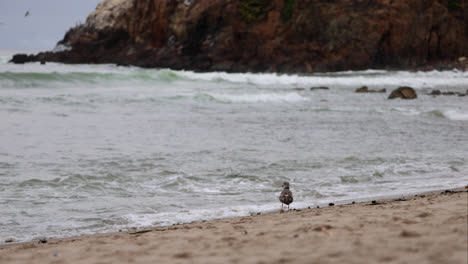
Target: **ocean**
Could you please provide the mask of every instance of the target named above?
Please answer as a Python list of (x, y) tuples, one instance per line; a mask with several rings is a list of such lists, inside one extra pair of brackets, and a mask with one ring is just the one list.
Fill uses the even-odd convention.
[[(282, 208), (278, 198), (283, 181), (289, 181), (295, 199), (291, 207), (297, 209), (348, 201), (360, 201), (377, 197), (407, 195), (428, 191), (465, 186), (468, 182), (468, 97), (427, 95), (433, 90), (464, 92), (468, 89), (468, 72), (454, 71), (411, 72), (374, 70), (308, 74), (232, 74), (219, 72), (203, 73), (106, 65), (65, 65), (56, 63), (15, 65), (7, 63), (12, 54), (4, 51), (0, 56), (0, 243), (11, 237), (19, 242), (33, 240), (40, 237), (57, 238), (173, 224), (270, 212)], [(415, 100), (387, 99), (390, 91), (400, 86), (412, 86), (419, 95)], [(372, 89), (387, 89), (386, 93), (357, 94), (354, 90), (364, 85)], [(309, 90), (319, 86), (327, 86), (329, 90)]]

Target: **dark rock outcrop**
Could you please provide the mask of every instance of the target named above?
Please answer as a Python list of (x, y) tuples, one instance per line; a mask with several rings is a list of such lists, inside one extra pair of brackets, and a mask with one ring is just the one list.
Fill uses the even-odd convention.
[(439, 90), (432, 90), (432, 91), (429, 95), (437, 96), (441, 95), (450, 96), (457, 95), (461, 97), (467, 96), (468, 95), (468, 91), (467, 89), (466, 93), (461, 92), (457, 92), (449, 91), (442, 92)]
[(23, 64), (27, 62), (33, 61), (35, 60), (35, 56), (34, 55), (20, 54), (15, 54), (10, 61), (16, 64)]
[(417, 97), (417, 95), (414, 89), (410, 87), (406, 87), (406, 86), (404, 87), (400, 87), (392, 91), (388, 98), (389, 99), (399, 98), (404, 99), (416, 99)]
[(448, 92), (443, 92), (442, 95), (450, 95), (448, 96), (452, 95), (456, 95), (456, 93), (451, 91), (446, 91)]
[(355, 90), (356, 93), (367, 93), (369, 91), (367, 86), (363, 86)]
[(28, 58), (28, 61), (54, 61), (68, 63), (111, 63), (149, 67), (169, 67), (175, 69), (189, 69), (201, 71), (257, 72), (261, 71), (278, 72), (302, 72), (356, 70), (371, 68), (390, 68), (408, 69), (421, 66), (425, 69), (466, 67), (468, 61), (458, 59), (468, 54), (468, 8), (454, 8), (441, 0), (409, 0), (403, 1), (381, 0), (363, 0), (357, 1), (341, 0), (331, 1), (309, 0), (294, 1), (290, 0), (196, 0), (173, 0), (105, 0), (99, 4), (95, 12), (89, 15), (86, 23), (69, 30), (58, 46), (66, 48), (56, 52), (44, 52)]
[(311, 91), (320, 90), (329, 90), (329, 87), (323, 86), (320, 86), (316, 87), (311, 87), (310, 89)]
[(367, 86), (363, 86), (355, 90), (356, 93), (385, 93), (386, 91), (385, 87), (384, 89), (376, 90), (372, 89), (368, 89), (368, 87)]

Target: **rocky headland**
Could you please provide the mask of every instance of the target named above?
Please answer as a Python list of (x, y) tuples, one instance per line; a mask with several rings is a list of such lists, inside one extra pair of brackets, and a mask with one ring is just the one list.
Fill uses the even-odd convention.
[(468, 4), (461, 0), (293, 0), (103, 0), (87, 18), (86, 23), (70, 29), (54, 50), (33, 55), (16, 55), (12, 61), (18, 63), (33, 61), (73, 63), (110, 63), (148, 67), (163, 67), (201, 71), (254, 72), (306, 72), (374, 69), (421, 69), (425, 70), (454, 68), (468, 69), (468, 41)]

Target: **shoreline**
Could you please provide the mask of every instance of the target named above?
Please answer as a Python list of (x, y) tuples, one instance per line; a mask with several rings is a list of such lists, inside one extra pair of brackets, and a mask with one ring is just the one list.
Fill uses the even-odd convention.
[[(166, 262), (218, 263), (222, 262), (241, 263), (279, 263), (292, 257), (292, 263), (306, 263), (314, 260), (323, 263), (359, 263), (371, 256), (369, 263), (382, 262), (394, 262), (398, 260), (431, 262), (428, 254), (433, 251), (452, 258), (445, 263), (466, 263), (468, 194), (466, 187), (447, 190), (438, 190), (387, 198), (374, 198), (375, 204), (369, 200), (352, 203), (351, 202), (318, 208), (292, 209), (283, 213), (276, 211), (250, 216), (226, 218), (160, 227), (151, 227), (127, 231), (54, 239), (41, 244), (37, 241), (23, 242), (0, 245), (0, 262), (10, 263), (47, 262), (60, 259), (62, 263), (87, 263), (92, 262), (115, 263), (125, 263), (133, 260), (139, 263), (149, 263), (162, 257)], [(401, 243), (409, 242), (410, 251), (398, 250), (396, 255), (381, 245), (375, 244), (384, 242), (389, 248), (399, 249)], [(306, 246), (289, 247), (290, 243), (294, 244), (303, 238)], [(362, 251), (362, 245), (376, 247), (375, 251)], [(318, 251), (311, 250), (309, 244), (322, 249)], [(344, 241), (354, 241), (350, 245)], [(226, 253), (225, 255), (216, 253), (219, 251)]]
[[(252, 217), (260, 215), (267, 215), (279, 213), (279, 210), (270, 210), (262, 212), (252, 213), (250, 215), (225, 217), (205, 220), (198, 220), (190, 222), (183, 222), (170, 225), (133, 227), (129, 226), (118, 231), (100, 232), (71, 236), (57, 237), (49, 238), (44, 236), (25, 241), (5, 242), (4, 240), (10, 238), (0, 238), (0, 249), (23, 244), (38, 243), (40, 239), (46, 239), (48, 242), (82, 238), (84, 237), (103, 236), (122, 233), (128, 233), (137, 232), (150, 229), (166, 228), (174, 226), (208, 222), (226, 219), (233, 219), (245, 217)], [(335, 206), (341, 206), (370, 203), (373, 201), (388, 201), (404, 199), (407, 197), (417, 197), (423, 195), (427, 195), (448, 192), (461, 192), (465, 191), (468, 192), (468, 185), (465, 187), (459, 187), (444, 189), (440, 189), (416, 192), (412, 192), (405, 194), (385, 195), (373, 196), (362, 198), (353, 199), (337, 200), (329, 203), (325, 202), (319, 203), (305, 207), (294, 208), (294, 202), (290, 210), (292, 211), (312, 209), (320, 209)]]

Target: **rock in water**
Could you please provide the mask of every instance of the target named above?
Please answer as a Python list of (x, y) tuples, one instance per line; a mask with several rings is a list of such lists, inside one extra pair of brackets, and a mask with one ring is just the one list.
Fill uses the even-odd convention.
[(26, 54), (15, 54), (10, 61), (16, 64), (23, 64), (27, 62), (30, 62), (31, 60), (30, 56)]
[(356, 93), (385, 93), (386, 91), (386, 89), (385, 88), (378, 90), (370, 89), (369, 90), (367, 86), (363, 86), (355, 90)]
[(437, 89), (434, 90), (433, 89), (430, 95), (441, 95), (441, 91)]
[(363, 86), (355, 90), (356, 93), (365, 93), (369, 92), (369, 91), (367, 86)]
[(405, 87), (400, 87), (392, 91), (388, 98), (389, 99), (399, 98), (404, 99), (416, 99), (417, 97), (417, 95), (414, 89), (413, 88), (404, 86)]
[(329, 90), (329, 87), (323, 86), (320, 86), (316, 87), (311, 87), (310, 89), (311, 91), (318, 90)]

